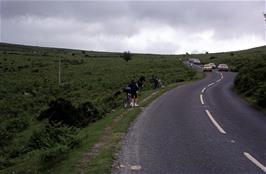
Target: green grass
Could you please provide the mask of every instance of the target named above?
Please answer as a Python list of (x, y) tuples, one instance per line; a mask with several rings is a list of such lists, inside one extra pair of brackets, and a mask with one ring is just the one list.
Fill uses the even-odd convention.
[[(139, 78), (143, 74), (146, 78), (145, 86), (140, 95), (144, 97), (148, 95), (151, 91), (152, 85), (150, 82), (152, 75), (158, 75), (161, 79), (165, 86), (173, 83), (193, 80), (198, 78), (196, 72), (187, 68), (175, 55), (133, 54), (132, 59), (128, 63), (120, 57), (120, 53), (113, 53), (51, 48), (33, 47), (0, 43), (0, 136), (1, 140), (0, 144), (1, 148), (0, 153), (0, 173), (67, 173), (78, 173), (79, 158), (95, 144), (104, 133), (103, 129), (113, 121), (117, 114), (121, 112), (122, 96), (114, 97), (114, 94), (129, 83), (133, 79)], [(76, 136), (80, 141), (80, 146), (73, 148), (66, 148), (64, 144), (54, 144), (64, 150), (63, 153), (56, 158), (47, 162), (41, 160), (42, 154), (47, 154), (54, 147), (42, 149), (27, 150), (28, 144), (34, 132), (38, 131), (43, 129), (46, 123), (37, 119), (41, 112), (48, 108), (49, 102), (60, 97), (69, 100), (76, 107), (81, 104), (89, 101), (93, 103), (101, 112), (104, 118), (84, 128), (79, 128)], [(62, 61), (61, 68), (62, 80), (62, 84), (58, 85), (58, 63), (59, 57)], [(123, 120), (120, 130), (125, 130), (131, 120)], [(63, 142), (67, 137), (59, 137)]]

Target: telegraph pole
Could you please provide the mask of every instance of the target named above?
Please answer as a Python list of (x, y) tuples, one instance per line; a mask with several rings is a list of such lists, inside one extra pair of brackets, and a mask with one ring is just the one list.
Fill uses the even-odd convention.
[[(264, 19), (265, 21), (264, 22), (265, 22), (265, 29), (264, 30), (265, 30), (264, 32), (264, 38), (266, 43), (266, 9), (265, 9), (265, 12), (263, 13)], [(265, 2), (266, 3), (266, 2)], [(265, 8), (266, 8), (266, 7)]]
[(59, 55), (58, 69), (58, 84), (60, 87), (61, 83), (61, 58)]
[[(264, 37), (266, 43), (266, 41), (266, 0), (264, 0), (264, 9), (265, 11), (263, 13), (265, 25), (264, 23)], [(265, 46), (266, 44), (265, 42)]]

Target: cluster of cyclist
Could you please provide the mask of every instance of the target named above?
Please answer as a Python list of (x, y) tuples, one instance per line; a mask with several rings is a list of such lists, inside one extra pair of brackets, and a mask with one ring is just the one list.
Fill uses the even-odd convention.
[[(136, 81), (137, 80), (132, 80), (128, 86), (126, 86), (123, 90), (124, 94), (125, 92), (124, 107), (128, 107), (129, 106), (134, 107), (139, 106), (138, 103), (138, 96), (139, 90), (143, 88), (144, 84), (144, 83), (146, 80), (144, 76), (142, 76)], [(152, 80), (153, 86), (154, 89), (162, 87), (161, 80), (156, 76), (152, 76)]]

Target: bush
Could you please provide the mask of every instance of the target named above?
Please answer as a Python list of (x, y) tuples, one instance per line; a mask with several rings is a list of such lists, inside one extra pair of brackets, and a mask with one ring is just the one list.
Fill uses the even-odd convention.
[(88, 102), (81, 104), (78, 108), (78, 112), (80, 119), (80, 124), (81, 122), (80, 126), (84, 126), (88, 124), (96, 121), (100, 119), (101, 118), (101, 114), (97, 108), (90, 102)]
[(9, 161), (11, 160), (9, 160), (3, 156), (0, 156), (0, 170), (5, 169), (5, 168), (10, 166), (13, 164)]
[(262, 107), (266, 107), (266, 57), (259, 57), (255, 59), (246, 59), (242, 61), (239, 58), (238, 60), (234, 62), (236, 66), (239, 70), (239, 74), (237, 76), (235, 80), (235, 86), (238, 91), (239, 92), (245, 96), (253, 98), (257, 103), (258, 105)]
[(266, 106), (266, 82), (264, 82), (264, 83), (260, 85), (258, 89), (256, 94), (255, 95), (255, 96), (257, 100), (257, 104), (260, 106), (265, 108)]
[(15, 133), (25, 130), (27, 127), (28, 129), (29, 124), (26, 118), (21, 118), (17, 117), (19, 118), (15, 118), (8, 121), (6, 127), (7, 131), (14, 133)]
[(67, 146), (63, 145), (56, 144), (55, 146), (49, 149), (46, 149), (42, 150), (41, 154), (40, 155), (40, 161), (43, 162), (50, 162), (52, 160), (59, 158), (60, 158), (61, 160), (62, 156), (66, 156), (67, 151), (68, 153), (69, 148)]
[(39, 119), (41, 120), (46, 118), (48, 119), (50, 123), (57, 122), (61, 122), (64, 124), (66, 124), (72, 126), (76, 125), (77, 120), (76, 120), (78, 116), (76, 115), (78, 114), (76, 109), (72, 104), (71, 102), (61, 98), (57, 99), (57, 100), (50, 102), (49, 107), (48, 109), (42, 112), (38, 118)]
[(1, 126), (0, 129), (0, 147), (3, 147), (8, 145), (12, 139), (13, 135), (12, 133), (11, 133), (7, 130)]
[(46, 124), (43, 128), (39, 130), (34, 132), (30, 138), (28, 143), (25, 149), (24, 148), (25, 152), (26, 152), (38, 149), (49, 149), (53, 148), (58, 145), (63, 145), (67, 147), (69, 149), (71, 149), (79, 145), (80, 140), (76, 135), (78, 130), (72, 127), (69, 127), (58, 124), (50, 125), (52, 124)]
[(77, 108), (74, 107), (71, 102), (61, 98), (57, 99), (57, 100), (50, 102), (49, 107), (48, 109), (42, 112), (38, 118), (38, 119), (42, 120), (43, 119), (48, 119), (50, 123), (62, 123), (71, 126), (79, 127), (83, 127), (87, 125), (92, 122), (94, 122), (102, 117), (100, 117), (101, 114), (98, 109), (98, 108), (94, 106), (91, 102), (87, 102), (82, 104)]
[(130, 52), (128, 51), (124, 52), (121, 56), (127, 63), (130, 59), (131, 61), (132, 56)]

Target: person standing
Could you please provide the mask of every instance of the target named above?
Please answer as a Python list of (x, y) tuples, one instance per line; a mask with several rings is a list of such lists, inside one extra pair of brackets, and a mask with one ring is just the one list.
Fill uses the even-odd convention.
[(137, 84), (135, 80), (132, 80), (128, 87), (130, 87), (131, 91), (130, 89), (131, 95), (131, 104), (129, 104), (133, 107), (134, 106), (138, 106), (137, 101), (138, 97), (137, 99), (138, 95), (137, 94), (139, 89)]

